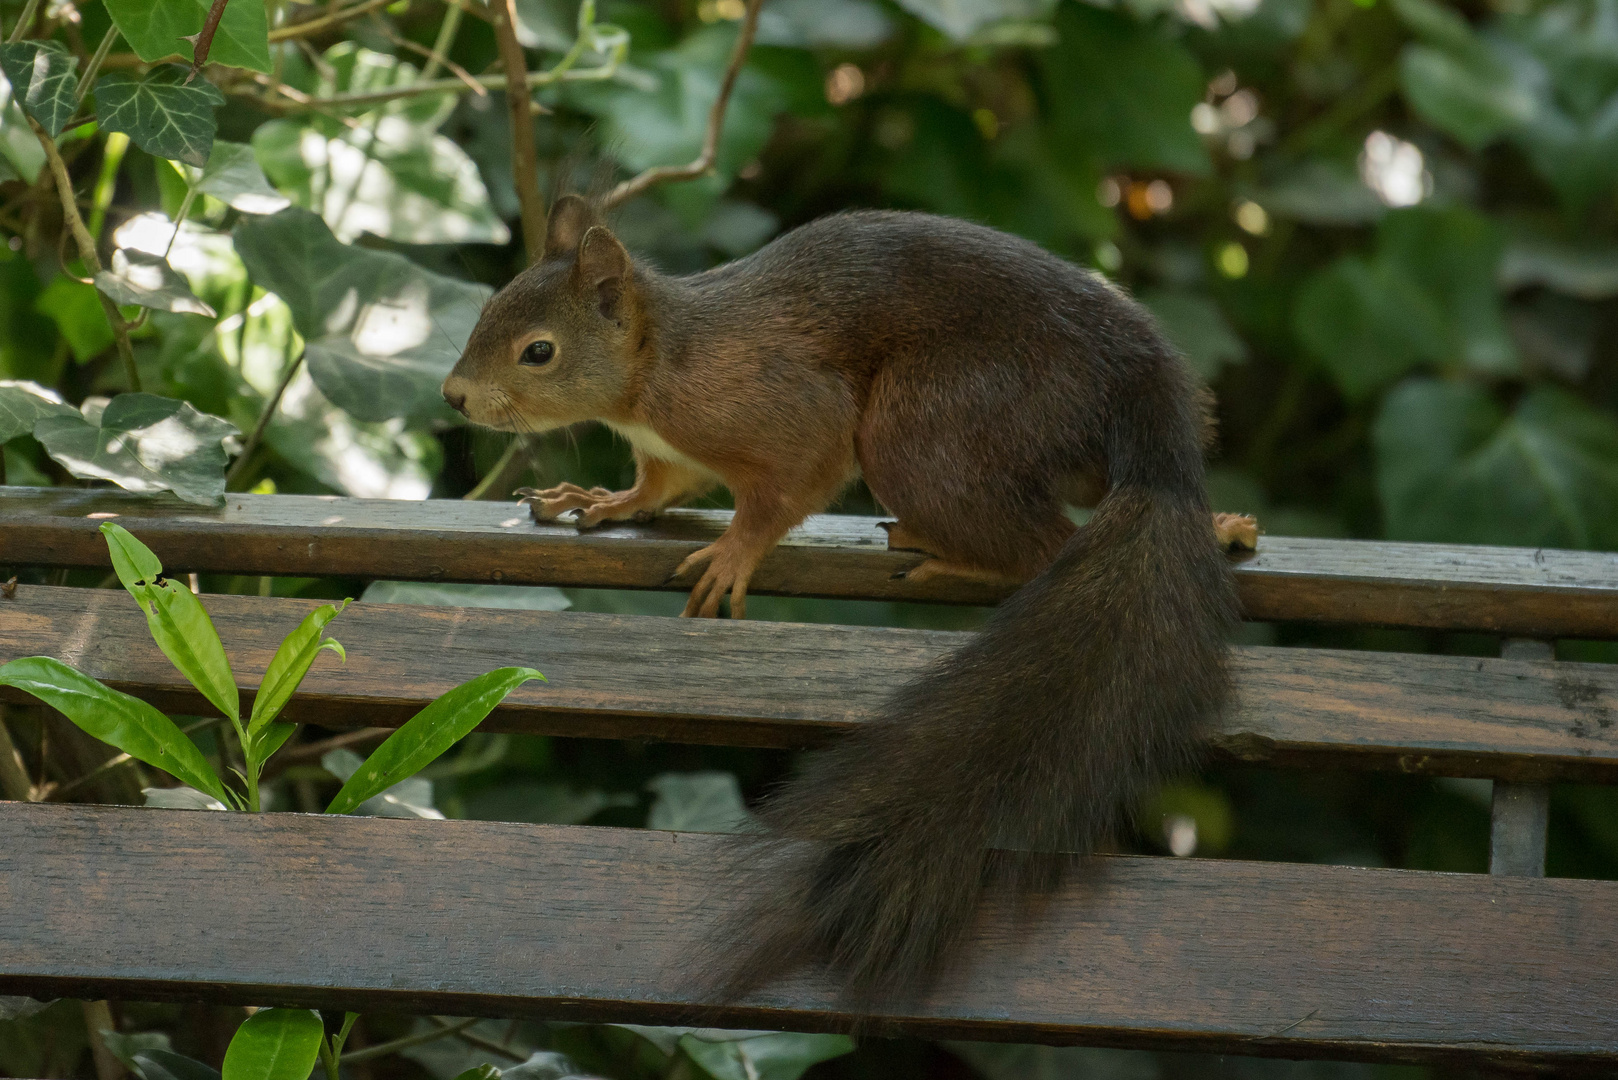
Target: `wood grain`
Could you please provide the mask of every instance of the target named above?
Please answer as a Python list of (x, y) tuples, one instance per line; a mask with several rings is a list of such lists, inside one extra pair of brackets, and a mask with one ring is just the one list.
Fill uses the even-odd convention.
[[(729, 1007), (702, 1005), (681, 987), (691, 945), (715, 917), (746, 898), (747, 884), (715, 886), (713, 868), (719, 837), (642, 830), (221, 813), (0, 803), (0, 994), (223, 1003), (793, 1030), (840, 1030), (851, 1021), (820, 976), (803, 973)], [(1411, 1061), (1574, 1063), (1618, 1050), (1618, 883), (1201, 860), (1106, 858), (1031, 912), (991, 897), (958, 964), (925, 999), (882, 1010), (867, 1030), (889, 1034)]]
[[(349, 652), (346, 666), (328, 652), (319, 657), (285, 716), (338, 727), (396, 726), (439, 693), (486, 670), (511, 664), (535, 665), (551, 680), (521, 687), (486, 721), (485, 728), (577, 736), (774, 747), (811, 746), (875, 715), (890, 691), (966, 640), (967, 634), (936, 631), (355, 603), (328, 627)], [(1618, 667), (1603, 665), (1323, 650), (1250, 648), (1234, 656), (1240, 703), (1212, 744), (1226, 758), (1305, 768), (1369, 768), (1520, 780), (1618, 781)], [(143, 616), (124, 591), (20, 586), (13, 601), (0, 600), (0, 662), (24, 655), (51, 655), (173, 712), (206, 715), (210, 708), (152, 644)], [(306, 601), (218, 595), (204, 597), (243, 688), (256, 688), (279, 640), (316, 604)]]
[[(675, 511), (653, 525), (612, 527), (582, 535), (566, 524), (535, 525), (521, 509), (509, 503), (415, 502), (328, 497), (231, 495), (221, 508), (197, 508), (174, 499), (103, 490), (5, 488), (0, 498), (0, 562), (9, 565), (108, 566), (105, 546), (96, 528), (114, 514), (175, 570), (309, 576), (334, 575), (485, 583), (660, 588), (685, 555), (713, 539), (729, 521), (728, 511)], [(1542, 637), (1618, 638), (1618, 553), (1263, 537), (1257, 554), (1239, 562), (1238, 579), (1246, 614), (1251, 619), (1474, 630)], [(810, 519), (766, 559), (752, 583), (754, 593), (971, 603), (995, 603), (1004, 590), (940, 580), (919, 585), (891, 576), (917, 562), (917, 555), (889, 552), (875, 518), (826, 516)]]

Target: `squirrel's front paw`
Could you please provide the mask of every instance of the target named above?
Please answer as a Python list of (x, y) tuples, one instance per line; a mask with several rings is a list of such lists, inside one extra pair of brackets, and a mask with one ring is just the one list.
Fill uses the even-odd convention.
[(550, 521), (570, 511), (581, 510), (587, 512), (614, 497), (615, 493), (600, 487), (586, 489), (570, 483), (564, 483), (549, 489), (520, 488), (516, 493), (520, 496), (519, 505), (527, 505), (536, 521)]

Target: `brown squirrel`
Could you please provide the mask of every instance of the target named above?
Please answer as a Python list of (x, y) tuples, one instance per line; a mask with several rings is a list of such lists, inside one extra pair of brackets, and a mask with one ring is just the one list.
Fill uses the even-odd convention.
[[(827, 505), (857, 476), (891, 515), (889, 546), (928, 555), (908, 576), (952, 575), (1022, 584), (971, 643), (895, 694), (881, 717), (818, 754), (766, 804), (761, 817), (773, 834), (809, 842), (750, 849), (761, 897), (722, 946), (723, 990), (732, 996), (815, 959), (830, 964), (858, 996), (919, 990), (966, 931), (983, 886), (997, 878), (1027, 889), (1047, 885), (1064, 860), (1031, 852), (1087, 852), (1112, 835), (1161, 776), (1193, 762), (1201, 731), (1227, 700), (1226, 637), (1238, 618), (1233, 578), (1222, 548), (1254, 545), (1253, 519), (1210, 515), (1203, 482), (1209, 400), (1142, 308), (1105, 280), (1020, 239), (976, 224), (918, 213), (862, 211), (833, 214), (786, 233), (752, 255), (691, 277), (667, 277), (633, 258), (583, 198), (565, 195), (552, 210), (542, 257), (491, 299), (442, 391), (448, 403), (479, 425), (527, 434), (599, 419), (632, 443), (636, 484), (622, 493), (567, 484), (525, 494), (537, 519), (577, 512), (579, 527), (648, 517), (722, 483), (735, 495), (735, 517), (720, 539), (685, 559), (675, 575), (702, 570), (683, 614), (715, 617), (725, 593), (741, 619), (749, 576), (788, 530)], [(1096, 507), (1083, 528), (1064, 515), (1064, 503)]]

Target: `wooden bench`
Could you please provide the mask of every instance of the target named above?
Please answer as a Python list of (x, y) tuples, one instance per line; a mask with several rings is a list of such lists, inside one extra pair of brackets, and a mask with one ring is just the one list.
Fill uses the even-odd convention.
[[(1506, 639), (1501, 659), (1297, 648), (1242, 648), (1235, 657), (1240, 702), (1213, 743), (1222, 758), (1307, 769), (1370, 768), (1495, 780), (1490, 876), (1204, 859), (1105, 857), (1029, 920), (1008, 909), (986, 908), (959, 968), (925, 1001), (880, 1017), (868, 1030), (921, 1036), (1186, 1049), (1291, 1057), (1611, 1067), (1618, 1048), (1618, 882), (1542, 878), (1549, 781), (1618, 782), (1618, 667), (1551, 660), (1553, 638), (1618, 638), (1618, 555), (1270, 538), (1237, 571), (1248, 618), (1489, 632)], [(678, 958), (722, 905), (706, 888), (714, 837), (615, 828), (154, 812), (133, 808), (4, 803), (0, 818), (0, 994), (176, 1000), (801, 1030), (834, 1030), (849, 1024), (830, 985), (809, 973), (725, 1007), (682, 997)], [(892, 686), (962, 638), (938, 631), (360, 604), (341, 616), (347, 668), (316, 667), (286, 715), (336, 728), (395, 724), (453, 683), (497, 665), (533, 663), (552, 681), (520, 688), (485, 723), (491, 730), (764, 747), (811, 746), (867, 719)], [(579, 535), (567, 526), (535, 526), (512, 505), (235, 495), (217, 511), (103, 491), (9, 489), (0, 499), (0, 565), (107, 566), (98, 524), (114, 514), (177, 571), (659, 588), (679, 560), (724, 527), (724, 512), (677, 511), (658, 524)], [(121, 591), (23, 586), (0, 604), (0, 661), (43, 652), (169, 709), (206, 715), (206, 706), (152, 645), (139, 612)], [(987, 604), (994, 593), (891, 578), (916, 557), (887, 552), (873, 519), (825, 517), (792, 535), (754, 579), (759, 593)], [(279, 637), (312, 605), (292, 599), (205, 596), (245, 690), (252, 692)]]

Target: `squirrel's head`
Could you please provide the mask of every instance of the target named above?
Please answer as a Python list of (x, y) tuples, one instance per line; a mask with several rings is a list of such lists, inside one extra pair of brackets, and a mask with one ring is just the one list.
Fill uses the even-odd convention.
[(591, 419), (612, 418), (626, 413), (643, 338), (644, 313), (630, 255), (583, 198), (569, 195), (558, 200), (550, 214), (542, 257), (491, 298), (471, 334), (460, 358), (441, 388), (446, 401), (478, 425), (509, 431), (536, 433)]

